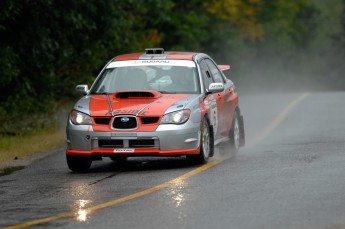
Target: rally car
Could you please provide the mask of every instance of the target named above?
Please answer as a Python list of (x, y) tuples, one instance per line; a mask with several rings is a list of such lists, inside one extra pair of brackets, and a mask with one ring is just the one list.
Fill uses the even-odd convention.
[(81, 172), (89, 169), (93, 160), (98, 160), (108, 156), (115, 161), (125, 161), (128, 157), (143, 156), (185, 156), (189, 162), (201, 164), (207, 163), (208, 159), (214, 155), (214, 146), (223, 142), (228, 142), (233, 151), (237, 151), (245, 142), (243, 119), (238, 102), (238, 94), (235, 89), (234, 83), (224, 75), (223, 71), (230, 69), (230, 65), (217, 65), (211, 57), (204, 53), (186, 52), (167, 52), (160, 48), (152, 48), (139, 53), (121, 55), (114, 58), (107, 63), (98, 76), (90, 89), (85, 85), (77, 85), (76, 90), (84, 94), (71, 111), (67, 123), (67, 144), (66, 157), (68, 166), (72, 171)]

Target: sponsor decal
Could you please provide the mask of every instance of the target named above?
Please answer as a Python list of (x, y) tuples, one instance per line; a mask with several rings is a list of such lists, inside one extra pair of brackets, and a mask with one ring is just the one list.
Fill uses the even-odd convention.
[(215, 100), (211, 102), (210, 106), (211, 122), (213, 126), (215, 136), (217, 134), (218, 126), (218, 119), (217, 104), (216, 100)]
[(136, 149), (114, 149), (114, 153), (133, 153), (135, 150)]
[(167, 64), (171, 62), (168, 60), (143, 60), (142, 63), (163, 63)]
[(222, 87), (222, 85), (218, 84), (212, 84), (211, 86), (210, 84), (210, 89), (221, 89)]
[(205, 99), (204, 101), (204, 105), (208, 110), (209, 108), (209, 101)]
[(192, 67), (196, 67), (196, 65), (194, 61), (188, 60), (168, 60), (156, 59), (154, 60), (137, 60), (119, 61), (115, 61), (110, 63), (107, 67), (108, 68), (122, 67), (141, 66), (153, 66), (157, 65), (172, 66), (181, 66)]
[[(111, 114), (113, 116), (120, 114), (132, 114), (134, 115), (139, 114), (137, 115), (141, 114), (139, 115), (144, 116), (146, 112), (145, 111), (141, 112), (139, 111), (141, 110), (125, 110), (127, 109), (122, 110), (118, 109), (120, 110), (116, 110), (109, 112), (108, 112), (104, 115)], [(139, 112), (141, 113), (138, 113)]]

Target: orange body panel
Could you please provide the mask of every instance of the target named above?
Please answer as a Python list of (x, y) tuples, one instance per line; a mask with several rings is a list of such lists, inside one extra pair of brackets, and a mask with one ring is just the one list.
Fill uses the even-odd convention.
[(144, 54), (145, 53), (134, 53), (132, 54), (125, 54), (114, 58), (114, 61), (131, 60), (134, 60), (139, 59), (140, 56)]
[(173, 52), (169, 54), (168, 53), (167, 59), (184, 60), (192, 60), (194, 55), (195, 55), (195, 53), (187, 52)]
[(80, 156), (105, 155), (105, 156), (116, 155), (125, 155), (129, 156), (146, 155), (156, 155), (165, 156), (182, 155), (195, 154), (199, 154), (200, 152), (200, 148), (191, 149), (175, 150), (161, 150), (157, 148), (136, 148), (134, 153), (114, 153), (114, 149), (113, 148), (105, 149), (107, 148), (104, 148), (100, 149), (93, 149), (89, 151), (81, 150), (68, 150), (65, 152), (69, 155)]
[[(165, 59), (184, 60), (192, 60), (194, 55), (197, 53), (191, 52), (167, 52), (165, 56)], [(140, 53), (127, 54), (123, 55), (114, 58), (113, 61), (134, 60), (138, 60), (142, 58), (140, 57), (145, 57), (145, 53), (143, 52)], [(156, 57), (154, 56), (150, 56), (152, 57), (147, 57), (144, 59), (152, 58)], [(158, 54), (157, 56), (162, 56)]]
[[(112, 117), (115, 115), (136, 115), (139, 119), (142, 117), (159, 117), (163, 116), (164, 112), (172, 105), (178, 101), (186, 97), (190, 96), (190, 94), (168, 94), (159, 96), (155, 98), (117, 98), (113, 95), (109, 95), (113, 112), (111, 112), (106, 95), (93, 95), (90, 102), (90, 111), (91, 117)], [(111, 124), (105, 125), (93, 123), (93, 127), (94, 131), (106, 132), (113, 131), (119, 132), (126, 131), (147, 132), (154, 131), (158, 128), (160, 119), (157, 123), (153, 124), (147, 124), (143, 125), (139, 121), (138, 126), (135, 130), (115, 130), (111, 128)]]

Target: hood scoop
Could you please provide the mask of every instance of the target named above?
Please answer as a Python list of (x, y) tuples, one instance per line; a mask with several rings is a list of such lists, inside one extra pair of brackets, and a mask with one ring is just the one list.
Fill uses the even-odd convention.
[(127, 99), (136, 98), (146, 98), (144, 99), (153, 98), (157, 98), (161, 97), (161, 94), (157, 91), (119, 91), (121, 92), (116, 92), (114, 96), (116, 97), (114, 98), (129, 98)]

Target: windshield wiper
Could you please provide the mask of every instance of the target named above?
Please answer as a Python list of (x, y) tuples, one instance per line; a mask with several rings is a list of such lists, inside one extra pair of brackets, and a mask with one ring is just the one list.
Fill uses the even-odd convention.
[(91, 92), (91, 94), (96, 95), (106, 95), (111, 93), (108, 92)]
[(157, 91), (163, 94), (176, 94), (176, 92), (160, 91)]

